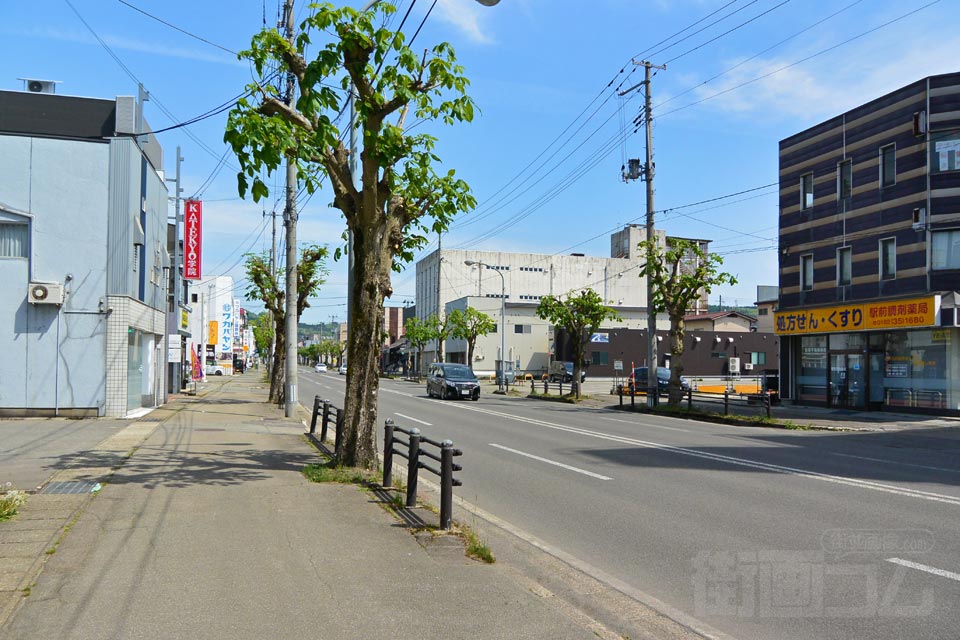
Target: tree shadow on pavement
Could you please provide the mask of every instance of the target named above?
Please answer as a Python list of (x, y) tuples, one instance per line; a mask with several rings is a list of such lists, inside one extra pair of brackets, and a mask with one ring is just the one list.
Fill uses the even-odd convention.
[[(108, 479), (111, 485), (138, 485), (149, 489), (157, 487), (182, 488), (198, 485), (226, 486), (271, 479), (279, 472), (300, 472), (305, 465), (317, 461), (317, 457), (309, 452), (295, 452), (274, 449), (236, 448), (249, 443), (234, 443), (233, 446), (222, 444), (204, 445), (192, 444), (190, 451), (149, 446), (139, 448), (133, 456), (127, 458), (126, 454), (94, 451), (58, 456), (52, 466), (59, 470), (76, 470), (91, 469), (91, 479), (102, 479), (102, 468), (116, 468), (116, 472)], [(85, 479), (81, 473), (75, 479)]]

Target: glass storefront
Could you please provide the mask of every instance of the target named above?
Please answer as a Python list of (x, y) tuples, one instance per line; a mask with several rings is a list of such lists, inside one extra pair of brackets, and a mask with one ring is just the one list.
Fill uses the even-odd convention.
[(156, 406), (155, 382), (156, 378), (155, 336), (148, 334), (129, 326), (128, 331), (127, 390), (127, 411), (130, 412), (145, 407), (151, 407)]
[(796, 398), (799, 403), (816, 404), (845, 409), (910, 408), (914, 409), (960, 411), (960, 330), (949, 328), (930, 328), (914, 330), (799, 336), (796, 340), (798, 360), (796, 371)]

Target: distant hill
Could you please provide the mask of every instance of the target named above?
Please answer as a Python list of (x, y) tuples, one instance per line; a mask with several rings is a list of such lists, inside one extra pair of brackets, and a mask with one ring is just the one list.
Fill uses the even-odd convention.
[(757, 309), (753, 306), (735, 306), (723, 305), (722, 307), (719, 305), (712, 304), (708, 306), (708, 312), (711, 313), (722, 311), (735, 311), (756, 318), (757, 316)]

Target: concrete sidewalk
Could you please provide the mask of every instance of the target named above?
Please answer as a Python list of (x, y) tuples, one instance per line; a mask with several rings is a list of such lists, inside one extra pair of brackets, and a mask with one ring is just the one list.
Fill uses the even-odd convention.
[(0, 638), (229, 638), (233, 640), (287, 637), (360, 638), (588, 638), (617, 636), (590, 618), (560, 605), (501, 565), (484, 565), (457, 553), (426, 548), (380, 505), (377, 495), (350, 485), (312, 484), (300, 473), (305, 464), (318, 461), (317, 453), (303, 438), (304, 427), (264, 402), (266, 390), (255, 372), (213, 384), (205, 397), (182, 398), (139, 420), (73, 460), (50, 481), (103, 482), (100, 493), (32, 495), (19, 516), (0, 525)]

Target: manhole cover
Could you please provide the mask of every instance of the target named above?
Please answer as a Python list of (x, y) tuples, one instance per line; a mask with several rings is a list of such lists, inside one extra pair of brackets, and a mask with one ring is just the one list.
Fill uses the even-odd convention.
[(91, 481), (66, 481), (62, 482), (53, 482), (45, 486), (40, 492), (42, 494), (80, 494), (92, 492), (100, 488), (100, 483)]

